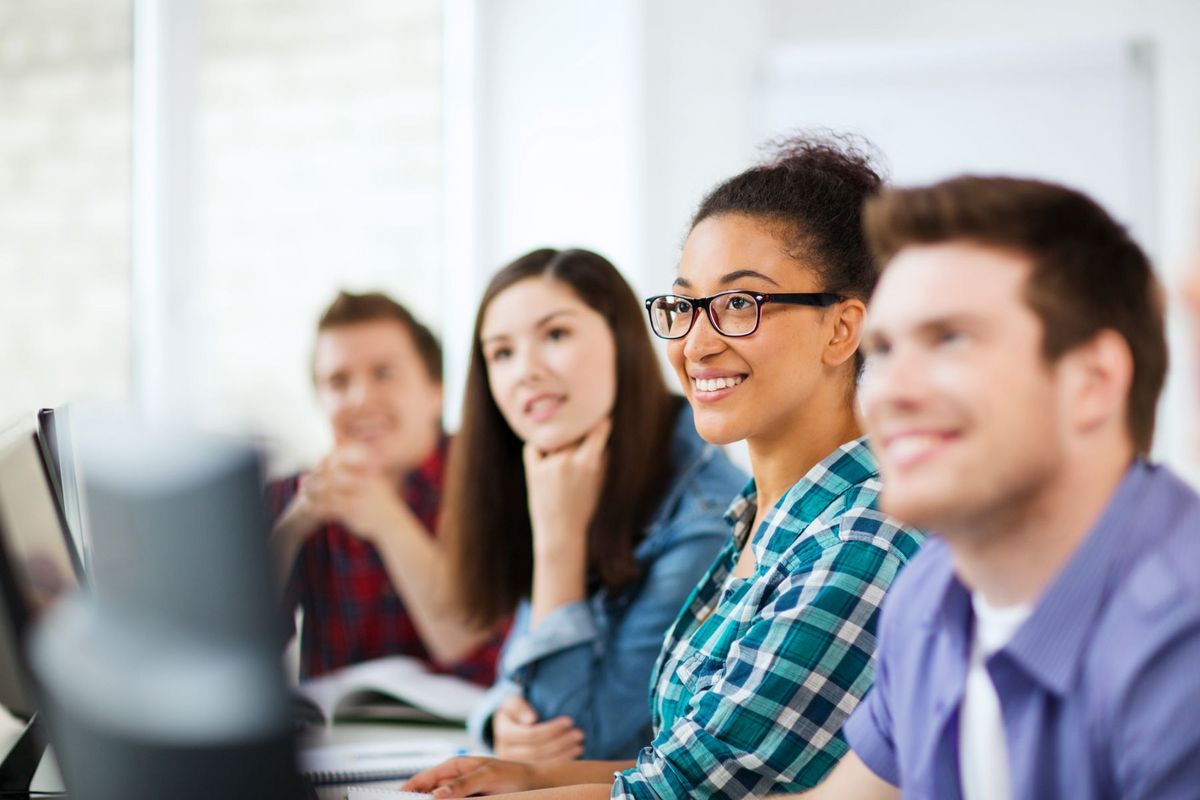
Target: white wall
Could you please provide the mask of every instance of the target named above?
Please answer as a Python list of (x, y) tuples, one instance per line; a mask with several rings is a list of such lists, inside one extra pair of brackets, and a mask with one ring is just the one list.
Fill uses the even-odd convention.
[[(1200, 218), (1200, 6), (1193, 0), (1024, 0), (962, 3), (956, 0), (847, 0), (838, 4), (808, 0), (657, 0), (645, 3), (594, 4), (575, 0), (477, 0), (489, 19), (480, 28), (486, 119), (480, 123), (483, 258), (489, 270), (536, 242), (589, 244), (612, 256), (639, 293), (650, 294), (665, 285), (673, 273), (688, 218), (705, 190), (753, 161), (757, 151), (765, 63), (780, 48), (936, 41), (1053, 39), (1068, 34), (1074, 39), (1147, 39), (1155, 50), (1156, 233), (1148, 243), (1168, 283), (1176, 280), (1193, 245)], [(1176, 369), (1172, 371), (1160, 421), (1159, 455), (1200, 480), (1200, 434), (1194, 421), (1193, 357), (1178, 319), (1171, 319)]]

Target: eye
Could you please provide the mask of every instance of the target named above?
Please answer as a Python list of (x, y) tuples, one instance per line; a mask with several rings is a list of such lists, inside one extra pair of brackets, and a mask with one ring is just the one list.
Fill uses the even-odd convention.
[(567, 329), (558, 327), (547, 330), (546, 338), (551, 341), (559, 341), (569, 337), (570, 333)]
[(679, 299), (674, 302), (673, 306), (669, 305), (667, 310), (683, 315), (692, 313), (693, 309), (693, 305), (690, 300)]
[(485, 361), (490, 364), (500, 362), (508, 359), (512, 354), (511, 348), (506, 346), (499, 346), (485, 352)]
[(862, 343), (861, 350), (864, 358), (877, 360), (887, 356), (891, 350), (891, 342), (877, 338), (870, 338)]
[(344, 374), (338, 373), (331, 376), (327, 379), (327, 383), (330, 388), (340, 391), (345, 389), (349, 383), (348, 377)]
[(953, 346), (965, 342), (968, 338), (964, 331), (954, 329), (944, 329), (935, 336), (935, 344), (938, 346)]
[(394, 377), (395, 373), (393, 369), (390, 365), (380, 365), (375, 368), (374, 372), (376, 380), (385, 381), (389, 380)]
[(727, 305), (728, 308), (733, 311), (743, 311), (752, 307), (753, 303), (749, 298), (741, 295), (735, 295), (729, 298)]

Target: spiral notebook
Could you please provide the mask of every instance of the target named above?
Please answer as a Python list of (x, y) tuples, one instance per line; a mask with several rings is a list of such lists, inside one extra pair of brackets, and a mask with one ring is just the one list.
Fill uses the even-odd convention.
[(409, 792), (392, 789), (353, 787), (347, 791), (347, 800), (428, 800), (434, 796), (430, 794)]
[(418, 742), (374, 742), (324, 746), (300, 750), (299, 763), (302, 774), (315, 786), (396, 780), (404, 779), (462, 753), (462, 749), (445, 740), (428, 739)]

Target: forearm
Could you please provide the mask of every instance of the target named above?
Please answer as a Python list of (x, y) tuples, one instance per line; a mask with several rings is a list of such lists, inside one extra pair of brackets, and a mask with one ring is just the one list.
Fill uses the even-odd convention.
[[(592, 761), (568, 761), (540, 764), (535, 767), (536, 779), (536, 786), (545, 789), (568, 787), (572, 789), (578, 789), (584, 784), (604, 785), (605, 793), (600, 796), (607, 797), (612, 785), (614, 773), (629, 769), (637, 765), (635, 760), (609, 761)], [(582, 795), (553, 795), (554, 796), (573, 797)]]
[(586, 532), (564, 537), (552, 544), (543, 544), (537, 541), (539, 535), (535, 532), (535, 552), (531, 601), (530, 629), (534, 630), (546, 617), (559, 608), (585, 599)]
[(288, 508), (280, 518), (270, 535), (268, 540), (272, 564), (276, 581), (276, 590), (279, 595), (285, 590), (301, 548), (314, 527), (313, 521), (293, 506)]
[(593, 783), (584, 785), (572, 785), (524, 792), (513, 794), (491, 795), (498, 800), (508, 798), (512, 800), (605, 800), (610, 797), (611, 789), (611, 783)]
[(446, 664), (458, 662), (487, 639), (491, 630), (468, 624), (454, 591), (448, 556), (419, 525), (406, 523), (397, 523), (396, 528), (373, 540), (383, 562), (393, 588), (403, 600), (423, 641), (437, 661)]

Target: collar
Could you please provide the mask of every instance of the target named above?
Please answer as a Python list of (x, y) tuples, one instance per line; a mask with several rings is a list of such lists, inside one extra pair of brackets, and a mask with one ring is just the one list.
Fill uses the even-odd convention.
[(1111, 590), (1112, 579), (1125, 559), (1122, 544), (1134, 532), (1133, 514), (1145, 516), (1149, 507), (1144, 496), (1152, 487), (1150, 467), (1139, 459), (1129, 468), (1098, 521), (1058, 575), (1039, 599), (1030, 617), (1003, 650), (1036, 680), (1060, 696), (1072, 687), (1094, 630), (1094, 622), (1101, 612)]
[[(780, 498), (764, 517), (751, 539), (757, 562), (762, 567), (770, 567), (790, 551), (801, 538), (798, 534), (804, 531), (838, 499), (849, 490), (878, 475), (877, 465), (867, 445), (866, 436), (843, 444), (815, 465)], [(740, 550), (751, 537), (751, 525), (757, 509), (757, 488), (752, 478), (726, 512), (725, 518), (733, 528), (736, 546)]]

